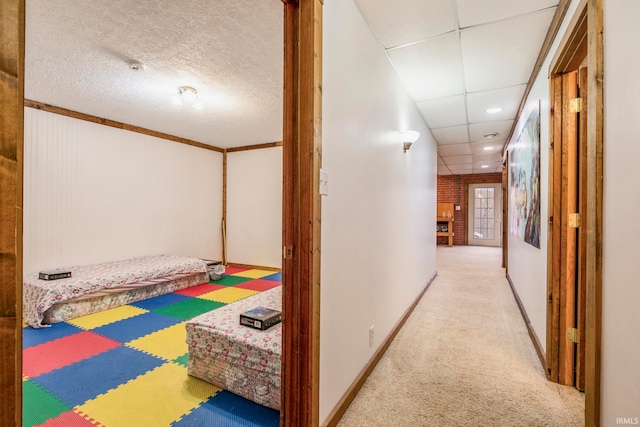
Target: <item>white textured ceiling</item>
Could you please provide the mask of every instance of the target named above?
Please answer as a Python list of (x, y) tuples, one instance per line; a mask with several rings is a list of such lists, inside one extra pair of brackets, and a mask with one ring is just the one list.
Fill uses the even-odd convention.
[[(460, 174), (494, 172), (501, 172), (501, 153), (514, 121), (527, 84), (559, 1), (557, 0), (355, 0), (366, 21), (386, 51), (401, 80), (416, 103), (438, 144), (438, 174)], [(503, 108), (499, 113), (490, 114), (485, 111), (493, 107)], [(483, 136), (490, 133), (498, 133), (496, 137), (490, 139)]]
[[(157, 0), (26, 0), (25, 98), (189, 139), (224, 148), (282, 140), (283, 9), (281, 1), (229, 0), (204, 1), (200, 0), (161, 1)], [(200, 110), (176, 105), (170, 100), (180, 86), (194, 86), (204, 107)], [(136, 59), (147, 67), (144, 71), (132, 71), (126, 63)]]

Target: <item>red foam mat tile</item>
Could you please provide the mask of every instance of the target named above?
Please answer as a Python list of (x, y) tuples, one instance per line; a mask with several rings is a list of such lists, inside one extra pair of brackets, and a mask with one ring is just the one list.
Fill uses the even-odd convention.
[(23, 350), (23, 374), (31, 378), (76, 362), (101, 353), (121, 345), (121, 343), (101, 336), (90, 331), (84, 331), (75, 334), (38, 345)]
[(58, 417), (47, 420), (48, 421), (40, 426), (47, 427), (93, 427), (100, 426), (100, 424), (94, 421), (93, 422), (84, 418), (83, 416), (72, 411), (61, 413)]
[(276, 281), (268, 280), (255, 279), (249, 281), (237, 284), (235, 287), (250, 290), (258, 291), (260, 292), (268, 290), (281, 285), (281, 283)]
[(174, 293), (186, 296), (196, 297), (216, 290), (225, 289), (226, 286), (214, 284), (208, 284), (203, 284), (191, 287), (177, 291)]

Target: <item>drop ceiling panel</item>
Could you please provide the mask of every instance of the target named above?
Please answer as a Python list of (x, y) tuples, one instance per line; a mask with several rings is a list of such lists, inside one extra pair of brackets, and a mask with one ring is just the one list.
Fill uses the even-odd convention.
[[(526, 85), (519, 85), (495, 90), (471, 93), (467, 94), (467, 105), (469, 122), (473, 123), (492, 122), (506, 120), (513, 120), (517, 113)], [(500, 107), (502, 111), (492, 114), (486, 112), (487, 108)]]
[(463, 92), (462, 67), (459, 50), (460, 46), (459, 38), (455, 32), (446, 34), (404, 47), (387, 51), (390, 59), (408, 92), (414, 100), (419, 101), (461, 94)]
[(469, 155), (473, 153), (471, 153), (470, 144), (466, 143), (461, 144), (454, 144), (444, 145), (438, 146), (437, 152), (442, 156), (452, 156)]
[[(506, 142), (506, 139), (501, 140), (497, 140), (493, 139), (493, 140), (485, 142), (475, 142), (470, 144), (471, 153), (474, 155), (488, 154), (495, 153), (502, 153), (503, 148)], [(485, 148), (488, 148), (492, 146), (491, 150), (485, 150)]]
[(495, 173), (501, 171), (501, 167), (490, 167), (486, 168), (478, 167), (474, 167), (470, 173), (477, 174)]
[[(473, 142), (478, 142), (483, 141), (492, 142), (499, 139), (506, 139), (510, 131), (514, 121), (512, 120), (502, 120), (504, 121), (499, 121), (479, 123), (473, 123), (469, 125), (470, 141)], [(497, 131), (498, 135), (492, 139), (486, 139), (483, 135)]]
[(472, 173), (472, 166), (469, 162), (469, 164), (462, 164), (452, 165), (448, 166), (448, 168), (452, 174), (465, 174)]
[(387, 48), (399, 46), (445, 33), (455, 29), (455, 18), (453, 5), (451, 1), (433, 0), (405, 0), (401, 2), (384, 0), (356, 0), (359, 8), (369, 25), (373, 29), (381, 43)]
[(445, 164), (443, 160), (438, 156), (437, 161), (437, 163), (438, 167), (443, 166), (445, 166)]
[(462, 28), (521, 15), (538, 10), (547, 8), (557, 6), (559, 0), (529, 0), (525, 1), (503, 0), (485, 0), (481, 1), (475, 0), (457, 0), (458, 18), (460, 27)]
[(463, 95), (418, 102), (417, 105), (426, 121), (428, 126), (432, 129), (462, 125), (467, 123), (467, 118), (465, 102)]
[(493, 162), (497, 162), (501, 163), (502, 161), (502, 156), (501, 152), (495, 152), (497, 153), (493, 153), (472, 155), (472, 163), (476, 163), (483, 162), (481, 163)]
[(437, 170), (437, 174), (440, 175), (450, 175), (452, 174), (449, 169), (445, 166), (438, 166)]
[(461, 155), (457, 156), (441, 156), (446, 165), (451, 166), (451, 165), (466, 164), (471, 164), (472, 162), (472, 156), (470, 155)]
[[(257, 2), (248, 8), (234, 0), (221, 0), (214, 2), (163, 2), (161, 8), (156, 1), (133, 2), (128, 0), (99, 1), (60, 0), (49, 2), (26, 0), (25, 96), (29, 99), (221, 147), (227, 147), (277, 141), (282, 139), (283, 29), (282, 4), (278, 2)], [(176, 106), (170, 101), (180, 86), (194, 86), (203, 104), (202, 110)], [(130, 71), (127, 60), (140, 60), (147, 68), (143, 71)]]
[(462, 53), (465, 70), (466, 89), (470, 92), (474, 92), (527, 83), (550, 24), (556, 8), (553, 8), (494, 23), (469, 28), (461, 31), (461, 39)]
[(438, 145), (455, 144), (469, 142), (468, 132), (467, 125), (460, 125), (462, 126), (448, 127), (444, 128), (432, 129), (432, 133), (437, 142)]

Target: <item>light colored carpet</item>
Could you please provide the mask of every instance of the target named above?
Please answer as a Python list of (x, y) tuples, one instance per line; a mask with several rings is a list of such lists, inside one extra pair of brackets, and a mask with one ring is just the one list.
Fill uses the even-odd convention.
[(338, 425), (343, 427), (358, 426), (559, 426), (584, 426), (584, 399), (576, 389), (548, 382), (501, 267), (501, 249), (460, 246), (451, 248), (437, 247), (437, 277), (358, 394)]

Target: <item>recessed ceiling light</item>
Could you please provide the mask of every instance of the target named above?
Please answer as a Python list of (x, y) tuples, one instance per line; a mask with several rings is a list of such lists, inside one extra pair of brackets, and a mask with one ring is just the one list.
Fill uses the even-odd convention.
[(489, 166), (487, 165), (482, 165), (481, 168), (489, 168)]
[(487, 146), (483, 148), (483, 150), (488, 151), (492, 150), (495, 148), (492, 146)]
[(498, 107), (493, 107), (495, 108), (490, 108), (486, 110), (487, 113), (492, 114), (497, 113), (502, 111), (502, 108)]
[(484, 138), (486, 138), (490, 139), (495, 137), (498, 136), (498, 132), (491, 132), (483, 135)]

